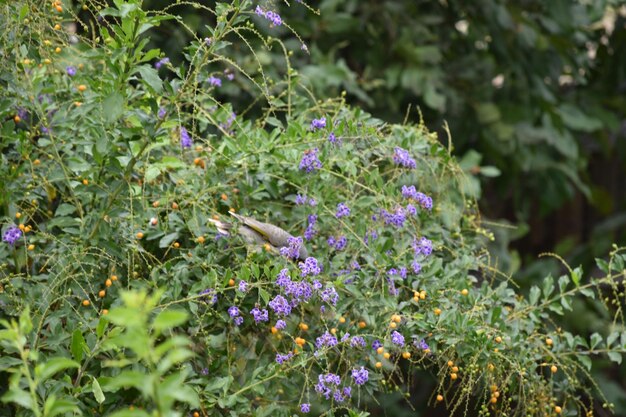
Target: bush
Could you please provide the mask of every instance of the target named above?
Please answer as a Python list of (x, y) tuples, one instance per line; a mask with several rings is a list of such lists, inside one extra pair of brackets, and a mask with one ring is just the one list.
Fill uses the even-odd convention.
[[(64, 30), (63, 18), (73, 12), (58, 1), (44, 12), (27, 2), (8, 4), (2, 22), (7, 58), (3, 65), (2, 129), (3, 244), (0, 248), (3, 312), (0, 369), (8, 379), (3, 412), (21, 416), (92, 415), (132, 416), (229, 415), (289, 415), (294, 412), (365, 414), (380, 392), (392, 392), (409, 383), (414, 369), (428, 369), (440, 381), (430, 401), (466, 414), (471, 400), (482, 414), (548, 414), (591, 409), (590, 396), (601, 394), (589, 382), (589, 355), (603, 353), (620, 362), (626, 334), (593, 335), (589, 341), (549, 325), (550, 313), (562, 314), (574, 296), (595, 297), (594, 288), (615, 284), (615, 274), (623, 269), (624, 257), (616, 248), (602, 278), (584, 282), (579, 269), (532, 290), (526, 299), (509, 287), (507, 278), (490, 268), (484, 243), (492, 237), (482, 228), (474, 199), (476, 190), (445, 146), (423, 125), (388, 125), (338, 99), (316, 102), (299, 83), (285, 48), (286, 78), (270, 80), (263, 68), (263, 49), (250, 49), (247, 64), (230, 59), (229, 51), (259, 42), (268, 47), (285, 47), (268, 36), (278, 16), (247, 2), (196, 7), (215, 13), (216, 23), (184, 49), (185, 64), (174, 67), (158, 50), (145, 48), (152, 31), (164, 20), (184, 21), (166, 11), (146, 12), (137, 1), (115, 1), (115, 7), (96, 10), (88, 36), (74, 38)], [(310, 256), (296, 261), (270, 245), (252, 246), (236, 234), (222, 235), (210, 220), (238, 223), (228, 212), (233, 211), (275, 224), (302, 238), (290, 240), (287, 253), (303, 243)], [(220, 90), (231, 88), (256, 89), (257, 118), (220, 100)]]

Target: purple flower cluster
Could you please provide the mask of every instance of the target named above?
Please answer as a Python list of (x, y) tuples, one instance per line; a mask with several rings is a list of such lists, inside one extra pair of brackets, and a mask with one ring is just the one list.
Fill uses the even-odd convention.
[(404, 208), (398, 207), (393, 214), (382, 208), (380, 213), (383, 220), (386, 225), (391, 225), (395, 226), (399, 228), (403, 227), (406, 220), (406, 212)]
[(206, 45), (206, 46), (210, 46), (212, 42), (212, 38), (208, 37), (206, 37), (205, 36), (204, 41)]
[(328, 137), (328, 141), (333, 145), (341, 146), (342, 143), (341, 138), (337, 138), (334, 132), (331, 132)]
[(343, 402), (345, 398), (351, 396), (351, 391), (350, 387), (345, 387), (343, 391), (338, 388), (341, 383), (341, 379), (337, 374), (329, 373), (319, 375), (318, 382), (315, 386), (315, 390), (322, 395), (327, 399), (330, 399), (332, 393), (332, 395), (334, 400), (338, 402)]
[(310, 240), (317, 234), (317, 230), (315, 230), (315, 225), (317, 221), (317, 215), (313, 214), (312, 214), (308, 216), (308, 225), (304, 233), (304, 238), (308, 240)]
[(303, 170), (307, 173), (310, 173), (317, 169), (319, 169), (323, 166), (318, 156), (319, 150), (318, 148), (314, 148), (305, 151), (299, 165), (299, 169)]
[(282, 364), (287, 361), (293, 357), (293, 353), (291, 352), (287, 353), (289, 354), (283, 354), (277, 353), (276, 355), (276, 359), (275, 359), (278, 364)]
[(170, 59), (166, 57), (161, 59), (154, 64), (154, 66), (157, 70), (161, 68), (164, 64), (165, 65), (170, 62)]
[(318, 262), (316, 258), (312, 257), (308, 257), (304, 262), (300, 262), (298, 265), (301, 271), (301, 276), (304, 277), (311, 275), (315, 276), (320, 274), (322, 269), (321, 263)]
[(395, 147), (394, 152), (393, 159), (394, 163), (410, 169), (416, 168), (416, 161), (412, 158), (410, 156), (408, 151), (400, 147)]
[(77, 74), (75, 73), (77, 72), (76, 67), (72, 66), (67, 66), (66, 69), (66, 73), (71, 77), (72, 77)]
[(286, 316), (290, 314), (292, 308), (286, 298), (281, 295), (277, 295), (275, 298), (268, 303), (269, 307), (274, 311), (274, 313), (280, 316)]
[(220, 127), (226, 131), (230, 133), (234, 132), (231, 128), (233, 124), (236, 119), (236, 113), (232, 112), (231, 114), (225, 122), (219, 124)]
[(284, 247), (281, 247), (279, 251), (281, 255), (288, 257), (286, 258), (297, 259), (299, 256), (300, 250), (303, 244), (303, 239), (300, 237), (289, 237), (288, 240), (288, 246)]
[(422, 268), (421, 264), (416, 260), (414, 260), (413, 262), (412, 260), (411, 266), (414, 273), (414, 274), (418, 274), (421, 272)]
[(313, 131), (320, 129), (322, 129), (326, 127), (326, 119), (327, 118), (323, 117), (319, 119), (314, 119), (311, 121), (310, 128)]
[(369, 245), (370, 241), (373, 241), (377, 239), (378, 238), (378, 234), (376, 230), (373, 230), (369, 231), (365, 234), (364, 241), (366, 245)]
[(332, 347), (337, 345), (338, 343), (337, 338), (331, 334), (327, 331), (323, 334), (323, 335), (317, 338), (316, 337), (316, 341), (315, 345), (317, 349), (320, 349), (324, 347)]
[(235, 324), (238, 326), (242, 324), (244, 319), (240, 316), (240, 312), (239, 308), (235, 306), (232, 306), (228, 308), (228, 313), (230, 317), (234, 319)]
[(240, 292), (247, 293), (248, 289), (248, 284), (245, 280), (241, 280), (240, 282), (239, 280), (238, 288)]
[(341, 218), (350, 215), (351, 211), (349, 207), (344, 203), (338, 203), (336, 211), (336, 215), (335, 213), (336, 218)]
[(317, 204), (316, 200), (312, 198), (307, 198), (307, 196), (305, 195), (297, 194), (295, 201), (296, 205), (303, 205), (307, 204), (313, 207), (315, 207)]
[(391, 336), (391, 342), (401, 347), (404, 346), (405, 340), (403, 335), (396, 331), (394, 331)]
[(262, 322), (260, 321), (267, 322), (269, 319), (268, 312), (266, 309), (262, 309), (262, 310), (257, 307), (256, 307), (250, 311), (251, 315), (255, 318), (254, 319), (256, 323)]
[(355, 384), (360, 385), (364, 385), (368, 380), (368, 370), (361, 366), (360, 370), (356, 368), (352, 370), (351, 374), (353, 379), (354, 379)]
[(327, 288), (326, 288), (321, 292), (320, 296), (323, 301), (334, 306), (336, 306), (337, 302), (338, 302), (339, 296), (335, 288), (329, 284), (327, 284)]
[(3, 235), (3, 240), (7, 243), (12, 246), (20, 239), (22, 235), (22, 231), (16, 226), (12, 226), (8, 229), (7, 229)]
[(278, 319), (274, 327), (279, 330), (281, 330), (285, 328), (286, 326), (286, 322), (284, 320), (280, 319)]
[(186, 128), (182, 127), (180, 129), (180, 142), (182, 147), (185, 148), (189, 148), (192, 146), (193, 142)]
[(421, 192), (417, 191), (415, 186), (411, 185), (412, 186), (402, 186), (402, 194), (405, 198), (409, 198), (414, 200), (423, 208), (427, 210), (431, 210), (433, 206), (433, 202), (432, 198)]
[(222, 85), (222, 81), (220, 78), (212, 76), (211, 75), (208, 79), (209, 84), (214, 87), (221, 87)]
[(313, 294), (313, 287), (308, 282), (304, 281), (296, 282), (291, 280), (287, 269), (283, 269), (279, 273), (275, 282), (277, 286), (284, 288), (285, 294), (291, 297), (291, 306), (294, 307), (301, 302), (309, 301)]
[(353, 347), (365, 347), (366, 345), (366, 343), (363, 337), (359, 336), (355, 336), (351, 339), (350, 344), (350, 346)]
[(209, 288), (204, 290), (199, 294), (205, 296), (204, 298), (209, 301), (204, 301), (212, 305), (216, 303), (218, 299), (217, 295), (214, 289), (213, 288)]
[(310, 411), (310, 404), (308, 403), (303, 403), (300, 405), (300, 409), (302, 413), (309, 413)]
[(336, 239), (335, 237), (331, 236), (330, 236), (327, 240), (328, 245), (338, 251), (342, 250), (346, 247), (347, 243), (347, 238), (343, 235)]
[(274, 26), (278, 26), (282, 25), (282, 20), (280, 16), (275, 12), (271, 11), (264, 11), (260, 6), (256, 6), (255, 13), (260, 16), (265, 18), (271, 22)]
[(157, 115), (159, 119), (163, 119), (165, 116), (167, 112), (165, 107), (160, 107), (158, 111)]
[(378, 340), (374, 340), (374, 342), (372, 344), (372, 348), (373, 350), (377, 350), (379, 347), (383, 347), (383, 344)]
[(419, 342), (415, 341), (415, 345), (419, 348), (423, 350), (430, 350), (430, 348), (428, 344), (426, 343), (424, 339), (421, 339)]
[(432, 252), (433, 248), (432, 241), (424, 237), (423, 237), (418, 240), (414, 238), (412, 245), (415, 255), (423, 254), (425, 256), (429, 256)]
[(287, 268), (283, 268), (279, 273), (275, 282), (275, 284), (281, 287), (287, 287), (292, 282)]

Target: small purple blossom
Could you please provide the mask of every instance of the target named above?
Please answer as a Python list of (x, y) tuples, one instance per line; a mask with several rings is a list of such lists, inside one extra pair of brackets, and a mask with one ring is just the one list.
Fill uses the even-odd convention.
[(209, 84), (212, 86), (217, 87), (221, 87), (222, 85), (222, 81), (220, 78), (212, 76), (211, 75), (208, 79)]
[(313, 119), (310, 126), (310, 129), (314, 131), (320, 129), (325, 128), (326, 126), (326, 119), (327, 118), (323, 117), (319, 119)]
[(243, 323), (244, 319), (242, 316), (239, 316), (234, 318), (234, 323), (238, 326), (239, 326)]
[(274, 313), (280, 316), (288, 316), (291, 312), (291, 307), (287, 300), (282, 295), (278, 295), (268, 303), (269, 307), (274, 311)]
[(333, 145), (341, 146), (341, 138), (337, 138), (334, 132), (331, 132), (328, 137), (328, 141)]
[(288, 237), (288, 246), (281, 247), (279, 251), (281, 255), (293, 259), (298, 259), (302, 251), (303, 239), (300, 237)]
[(415, 255), (423, 254), (424, 256), (428, 256), (432, 253), (433, 249), (432, 241), (424, 237), (423, 237), (418, 240), (414, 238), (412, 245)]
[(365, 347), (366, 345), (366, 343), (363, 337), (359, 336), (355, 336), (351, 339), (350, 343), (351, 347)]
[(304, 170), (306, 173), (310, 173), (322, 167), (322, 164), (318, 156), (319, 150), (318, 148), (314, 148), (305, 151), (299, 165), (299, 169)]
[(255, 13), (260, 16), (265, 18), (271, 22), (274, 26), (278, 26), (282, 25), (282, 20), (280, 16), (275, 12), (271, 11), (264, 11), (261, 7), (257, 5), (255, 9)]
[(239, 280), (238, 289), (239, 291), (245, 293), (248, 291), (248, 284), (245, 280), (241, 280), (240, 282)]
[(279, 273), (275, 282), (279, 287), (285, 287), (291, 284), (291, 278), (290, 280), (289, 272), (287, 268), (283, 268)]
[(207, 376), (209, 373), (208, 367), (207, 369), (206, 367), (202, 369), (200, 373), (201, 373), (201, 375)]
[(368, 369), (367, 371), (362, 365), (360, 369), (353, 369), (351, 373), (352, 377), (354, 380), (355, 384), (360, 385), (361, 385), (365, 384), (368, 380)]
[(205, 301), (210, 304), (214, 304), (217, 302), (218, 298), (216, 293), (214, 289), (212, 288), (208, 288), (204, 290), (199, 294), (204, 296), (209, 301)]
[(310, 411), (310, 404), (308, 403), (302, 403), (300, 406), (300, 411), (303, 413), (309, 413)]
[(71, 77), (72, 77), (77, 74), (75, 73), (77, 72), (76, 67), (72, 66), (67, 66), (66, 69), (66, 73)]
[(238, 307), (236, 306), (232, 306), (228, 308), (228, 313), (231, 318), (237, 317), (240, 315), (240, 311)]
[(324, 347), (332, 347), (337, 345), (338, 343), (337, 338), (331, 334), (327, 331), (323, 334), (323, 335), (317, 338), (316, 337), (316, 341), (315, 345), (317, 349), (320, 349)]
[(304, 277), (311, 275), (315, 276), (320, 274), (322, 269), (320, 264), (315, 257), (308, 257), (304, 262), (300, 262), (298, 265), (301, 271), (301, 276)]
[(421, 339), (419, 343), (417, 345), (420, 349), (425, 350), (430, 350), (430, 348), (428, 344), (426, 343), (424, 339)]
[(412, 169), (416, 168), (416, 162), (410, 155), (408, 151), (400, 147), (395, 147), (394, 151), (393, 160), (396, 164), (400, 165), (407, 168)]
[(379, 347), (383, 347), (383, 344), (378, 340), (374, 340), (374, 342), (372, 344), (372, 348), (373, 350), (377, 350)]
[(279, 330), (281, 330), (285, 328), (286, 326), (286, 322), (284, 320), (280, 319), (278, 319), (274, 327)]
[(317, 221), (317, 215), (313, 214), (312, 214), (308, 216), (308, 225), (304, 233), (304, 238), (308, 240), (310, 240), (317, 234), (317, 230), (315, 230), (315, 225)]
[(298, 193), (296, 196), (295, 203), (297, 205), (302, 205), (306, 204), (307, 197)]
[(414, 273), (414, 274), (418, 274), (421, 272), (422, 268), (421, 264), (416, 260), (414, 260), (411, 264), (412, 269)]
[(328, 285), (327, 288), (322, 291), (320, 295), (321, 299), (325, 302), (334, 305), (336, 305), (338, 301), (339, 297), (339, 296), (336, 290), (333, 286)]
[(251, 315), (255, 318), (254, 319), (256, 323), (262, 322), (260, 321), (267, 322), (269, 319), (268, 312), (266, 309), (262, 309), (262, 310), (257, 307), (256, 307), (250, 311)]
[(186, 128), (182, 127), (180, 129), (180, 142), (182, 147), (185, 148), (189, 148), (192, 146), (193, 142)]
[(336, 215), (335, 213), (336, 218), (341, 218), (350, 215), (351, 211), (349, 207), (344, 203), (338, 203), (336, 211)]
[(406, 216), (404, 208), (398, 207), (395, 212), (396, 213), (391, 213), (386, 210), (382, 209), (380, 213), (383, 220), (386, 225), (392, 225), (400, 228), (403, 227), (406, 220)]
[(165, 116), (167, 112), (165, 107), (160, 107), (158, 111), (157, 115), (159, 119), (163, 119)]
[(22, 235), (22, 231), (16, 226), (12, 226), (8, 229), (7, 229), (3, 235), (3, 240), (7, 243), (12, 246), (20, 239)]
[(287, 361), (293, 357), (293, 353), (291, 352), (287, 353), (289, 354), (283, 354), (277, 353), (276, 355), (276, 359), (275, 359), (278, 364), (282, 364)]
[(164, 64), (165, 65), (170, 62), (170, 59), (166, 57), (161, 59), (154, 64), (154, 66), (157, 70), (161, 68)]
[(206, 37), (205, 36), (204, 41), (206, 45), (206, 46), (210, 46), (212, 42), (212, 38), (208, 37)]
[(403, 335), (396, 331), (394, 331), (391, 336), (391, 342), (401, 347), (404, 346), (405, 340)]

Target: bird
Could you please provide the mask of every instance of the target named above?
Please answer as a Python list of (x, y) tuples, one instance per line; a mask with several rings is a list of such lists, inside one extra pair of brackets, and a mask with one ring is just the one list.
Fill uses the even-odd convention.
[[(253, 218), (231, 212), (229, 213), (241, 223), (237, 228), (237, 232), (248, 244), (256, 246), (263, 246), (268, 245), (273, 252), (279, 252), (281, 247), (288, 247), (290, 238), (295, 238), (290, 233), (279, 227), (269, 223), (261, 222)], [(232, 223), (222, 221), (213, 219), (208, 220), (215, 225), (219, 232), (225, 235), (229, 235), (234, 226)], [(304, 260), (308, 257), (308, 253), (303, 244), (299, 247), (298, 260)]]

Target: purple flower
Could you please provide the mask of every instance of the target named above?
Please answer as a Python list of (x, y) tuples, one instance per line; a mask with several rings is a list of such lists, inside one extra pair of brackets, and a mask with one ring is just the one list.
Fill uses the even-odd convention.
[(397, 164), (407, 168), (412, 169), (416, 168), (416, 161), (412, 158), (410, 156), (408, 151), (404, 149), (396, 146), (394, 150), (393, 161)]
[(373, 350), (377, 350), (378, 348), (383, 346), (383, 344), (378, 340), (374, 340), (374, 342), (372, 344), (372, 348)]
[(404, 346), (405, 340), (403, 335), (396, 331), (394, 331), (391, 336), (391, 342), (401, 347)]
[(265, 17), (265, 13), (261, 7), (257, 5), (255, 9), (255, 13), (260, 16)]
[(360, 385), (361, 385), (365, 384), (368, 380), (368, 370), (366, 369), (362, 366), (360, 369), (356, 369), (356, 368), (352, 370), (351, 374), (354, 380), (355, 384)]
[(407, 268), (405, 267), (401, 267), (399, 270), (399, 274), (402, 279), (406, 279), (407, 275)]
[(386, 210), (382, 209), (380, 213), (383, 220), (386, 225), (392, 225), (398, 227), (403, 227), (406, 220), (405, 210), (401, 207), (398, 207), (394, 213), (390, 213)]
[(192, 146), (193, 142), (186, 128), (182, 127), (180, 129), (180, 142), (182, 147), (185, 148), (189, 148)]
[(320, 296), (324, 302), (334, 305), (336, 305), (339, 298), (339, 296), (335, 288), (329, 285), (326, 289), (324, 289), (320, 295)]
[(283, 268), (279, 273), (275, 282), (276, 284), (277, 285), (281, 287), (285, 287), (292, 283), (289, 274), (289, 272), (287, 268)]
[(418, 347), (423, 350), (429, 350), (430, 348), (428, 344), (426, 343), (424, 339), (421, 339), (419, 343), (418, 342)]
[(299, 169), (303, 170), (307, 173), (311, 173), (313, 171), (322, 167), (322, 164), (318, 156), (319, 148), (314, 148), (305, 151), (299, 165)]
[(210, 46), (212, 42), (212, 38), (208, 37), (206, 37), (205, 36), (204, 41), (206, 45), (206, 46)]
[(268, 311), (265, 309), (260, 310), (258, 307), (256, 307), (250, 311), (251, 314), (254, 318), (255, 322), (258, 323), (262, 321), (266, 323), (269, 319), (268, 315)]
[(346, 247), (347, 243), (347, 238), (343, 235), (336, 239), (332, 236), (331, 236), (327, 239), (327, 243), (333, 248), (338, 251), (342, 250)]
[(160, 107), (158, 111), (157, 115), (159, 119), (163, 119), (165, 117), (166, 113), (167, 112), (165, 107)]
[(333, 131), (331, 132), (328, 137), (328, 140), (331, 144), (340, 146), (341, 144), (341, 138), (337, 138)]
[(309, 413), (310, 411), (310, 404), (308, 403), (303, 403), (300, 405), (300, 409), (302, 413)]
[(406, 210), (410, 215), (415, 216), (417, 213), (417, 209), (411, 204), (407, 204), (406, 209)]
[(267, 11), (265, 14), (266, 19), (268, 19), (274, 26), (278, 26), (282, 25), (282, 20), (280, 16), (276, 13), (272, 11)]
[(358, 262), (357, 261), (353, 261), (351, 264), (351, 268), (354, 270), (360, 270), (361, 268)]
[(286, 326), (286, 322), (284, 320), (280, 319), (278, 319), (274, 327), (279, 330), (281, 330), (285, 328)]
[(351, 392), (352, 388), (348, 386), (349, 387), (344, 387), (343, 392), (344, 395), (349, 398), (351, 397)]
[(323, 334), (323, 335), (317, 338), (316, 337), (316, 341), (315, 345), (317, 349), (320, 349), (324, 347), (331, 347), (336, 346), (338, 342), (336, 337), (331, 334), (327, 331)]
[(201, 375), (205, 375), (204, 376), (208, 375), (209, 371), (208, 368), (203, 368), (201, 371)]
[(269, 307), (273, 310), (275, 314), (282, 316), (288, 316), (291, 312), (291, 307), (286, 299), (282, 295), (278, 295), (268, 303)]
[(318, 233), (315, 229), (315, 225), (317, 220), (317, 215), (313, 214), (312, 214), (308, 216), (308, 225), (306, 231), (305, 229), (304, 237), (305, 239), (310, 240)]
[(75, 66), (67, 66), (66, 69), (66, 73), (71, 77), (75, 75), (77, 71)]
[(293, 259), (297, 259), (301, 257), (303, 241), (301, 237), (288, 237), (288, 246), (279, 248), (280, 254), (289, 258)]
[(307, 197), (298, 193), (296, 196), (295, 203), (297, 205), (302, 205), (306, 204)]
[(349, 207), (344, 203), (339, 203), (337, 206), (337, 210), (335, 215), (337, 218), (341, 218), (350, 215), (351, 211)]
[(313, 275), (313, 276), (321, 274), (321, 265), (316, 258), (312, 257), (307, 257), (304, 263), (300, 261), (299, 265), (298, 265), (301, 271), (301, 277), (305, 277), (309, 275)]
[(228, 313), (231, 318), (232, 318), (236, 317), (240, 315), (240, 311), (238, 307), (236, 306), (232, 306), (228, 308)]
[(310, 126), (310, 129), (314, 131), (320, 129), (325, 128), (326, 126), (326, 119), (327, 118), (323, 117), (319, 119), (313, 119)]
[(216, 293), (214, 289), (213, 288), (209, 288), (204, 290), (200, 293), (200, 295), (204, 295), (206, 299), (208, 299), (207, 303), (214, 304), (216, 303), (218, 298)]
[(248, 290), (248, 284), (245, 280), (241, 280), (238, 285), (238, 288), (240, 292), (246, 293)]
[(161, 59), (154, 64), (154, 66), (157, 70), (161, 68), (164, 65), (170, 62), (170, 59), (166, 57)]
[(310, 198), (308, 202), (309, 205), (313, 207), (315, 207), (317, 204), (316, 200), (312, 198)]
[(366, 343), (363, 337), (359, 336), (355, 336), (351, 339), (350, 343), (351, 347), (365, 347), (366, 345)]
[(275, 359), (278, 364), (282, 364), (287, 361), (293, 357), (293, 353), (291, 352), (287, 353), (289, 354), (283, 354), (277, 353), (276, 355), (276, 359)]
[(217, 77), (211, 76), (210, 76), (208, 80), (209, 84), (212, 86), (217, 87), (221, 87), (222, 83), (221, 79)]
[(415, 255), (422, 254), (425, 256), (429, 256), (432, 252), (433, 248), (432, 241), (424, 237), (423, 237), (418, 240), (414, 239), (412, 245)]
[(6, 230), (3, 236), (3, 240), (7, 243), (12, 246), (20, 239), (22, 235), (22, 231), (16, 226), (11, 226), (10, 228)]
[(238, 326), (239, 326), (243, 323), (244, 319), (243, 317), (239, 316), (234, 318), (234, 323)]
[(421, 271), (422, 267), (420, 263), (416, 260), (414, 260), (411, 265), (412, 268), (414, 273), (417, 274), (419, 274)]

